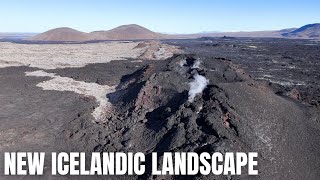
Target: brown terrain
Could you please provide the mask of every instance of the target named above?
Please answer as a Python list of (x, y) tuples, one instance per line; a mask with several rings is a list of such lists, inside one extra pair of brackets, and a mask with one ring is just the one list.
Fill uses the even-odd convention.
[(65, 28), (67, 27), (53, 29), (35, 36), (30, 38), (29, 40), (33, 41), (56, 42), (64, 42), (68, 41), (77, 42), (96, 41), (105, 40), (139, 40), (144, 39), (142, 40), (151, 39), (167, 39), (168, 35), (157, 33), (149, 30), (139, 25), (132, 24), (130, 25), (125, 25), (106, 31), (96, 31), (89, 33), (82, 32), (69, 28)]
[(30, 38), (30, 40), (37, 41), (87, 41), (91, 40), (91, 38), (89, 34), (75, 30), (75, 29), (64, 27), (60, 28), (58, 28), (50, 30)]
[(107, 31), (99, 31), (91, 32), (90, 34), (93, 39), (98, 40), (126, 40), (145, 39), (163, 39), (168, 37), (168, 36), (163, 34), (157, 33), (138, 25), (134, 24), (129, 24), (131, 25), (123, 25)]

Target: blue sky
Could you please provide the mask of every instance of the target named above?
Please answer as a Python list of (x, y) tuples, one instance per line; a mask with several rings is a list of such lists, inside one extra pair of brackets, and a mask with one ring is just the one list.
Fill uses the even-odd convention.
[(69, 27), (88, 32), (96, 30), (107, 30), (123, 24), (138, 24), (157, 32), (178, 33), (191, 33), (207, 31), (243, 31), (266, 30), (273, 30), (294, 27), (298, 27), (310, 23), (320, 22), (320, 0), (267, 0), (263, 1), (253, 0), (0, 0), (0, 32), (41, 32), (58, 27)]

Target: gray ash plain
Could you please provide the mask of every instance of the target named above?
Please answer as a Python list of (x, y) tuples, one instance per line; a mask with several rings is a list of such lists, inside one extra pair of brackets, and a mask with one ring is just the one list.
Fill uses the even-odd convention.
[[(94, 123), (90, 112), (97, 106), (94, 99), (70, 92), (44, 91), (35, 84), (50, 78), (24, 76), (24, 72), (36, 69), (24, 67), (9, 67), (0, 70), (1, 103), (6, 105), (1, 111), (2, 130), (11, 128), (23, 134), (12, 137), (2, 151), (20, 150), (24, 147), (31, 151), (67, 151), (104, 152), (102, 151), (143, 152), (147, 157), (147, 173), (142, 176), (124, 176), (129, 179), (297, 179), (318, 179), (320, 175), (320, 119), (319, 114), (320, 56), (320, 43), (308, 40), (208, 38), (192, 40), (168, 40), (164, 42), (180, 46), (186, 54), (176, 55), (166, 60), (156, 61), (133, 59), (126, 61), (113, 61), (103, 64), (93, 64), (80, 68), (71, 68), (47, 70), (60, 76), (88, 82), (93, 82), (103, 85), (116, 85), (116, 91), (106, 95), (113, 106), (113, 114), (106, 121)], [(259, 175), (255, 176), (172, 176), (159, 177), (151, 175), (150, 155), (152, 151), (163, 152), (171, 151), (214, 152), (245, 152), (258, 151)], [(196, 95), (192, 103), (188, 101), (189, 83), (193, 81), (197, 73), (210, 81), (203, 92)], [(38, 141), (19, 143), (18, 139), (28, 132), (38, 134)], [(107, 178), (120, 179), (116, 175)], [(199, 60), (200, 66), (194, 66)]]

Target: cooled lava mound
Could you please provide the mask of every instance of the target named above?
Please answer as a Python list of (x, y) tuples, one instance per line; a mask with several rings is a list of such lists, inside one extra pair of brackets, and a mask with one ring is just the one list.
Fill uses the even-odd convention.
[(172, 179), (196, 179), (200, 178), (209, 179), (234, 179), (230, 176), (203, 176), (199, 175), (184, 177), (157, 177), (151, 175), (151, 152), (190, 152), (259, 152), (259, 176), (250, 177), (246, 175), (237, 176), (236, 179), (256, 178), (261, 179), (307, 179), (315, 179), (320, 176), (320, 164), (318, 160), (320, 144), (318, 142), (320, 137), (319, 124), (319, 116), (309, 113), (309, 107), (291, 99), (275, 94), (268, 83), (255, 81), (238, 66), (224, 58), (204, 57), (196, 55), (176, 55), (169, 59), (161, 61), (152, 61), (133, 73), (122, 76), (115, 92), (105, 95), (113, 105), (113, 115), (104, 121), (93, 124), (87, 121), (88, 116), (80, 113), (77, 118), (70, 122), (64, 134), (67, 138), (71, 151), (73, 146), (78, 149), (82, 144), (86, 151), (109, 152), (142, 152), (146, 154), (147, 160), (146, 164), (147, 172), (143, 177), (127, 177), (134, 179), (141, 178)]

